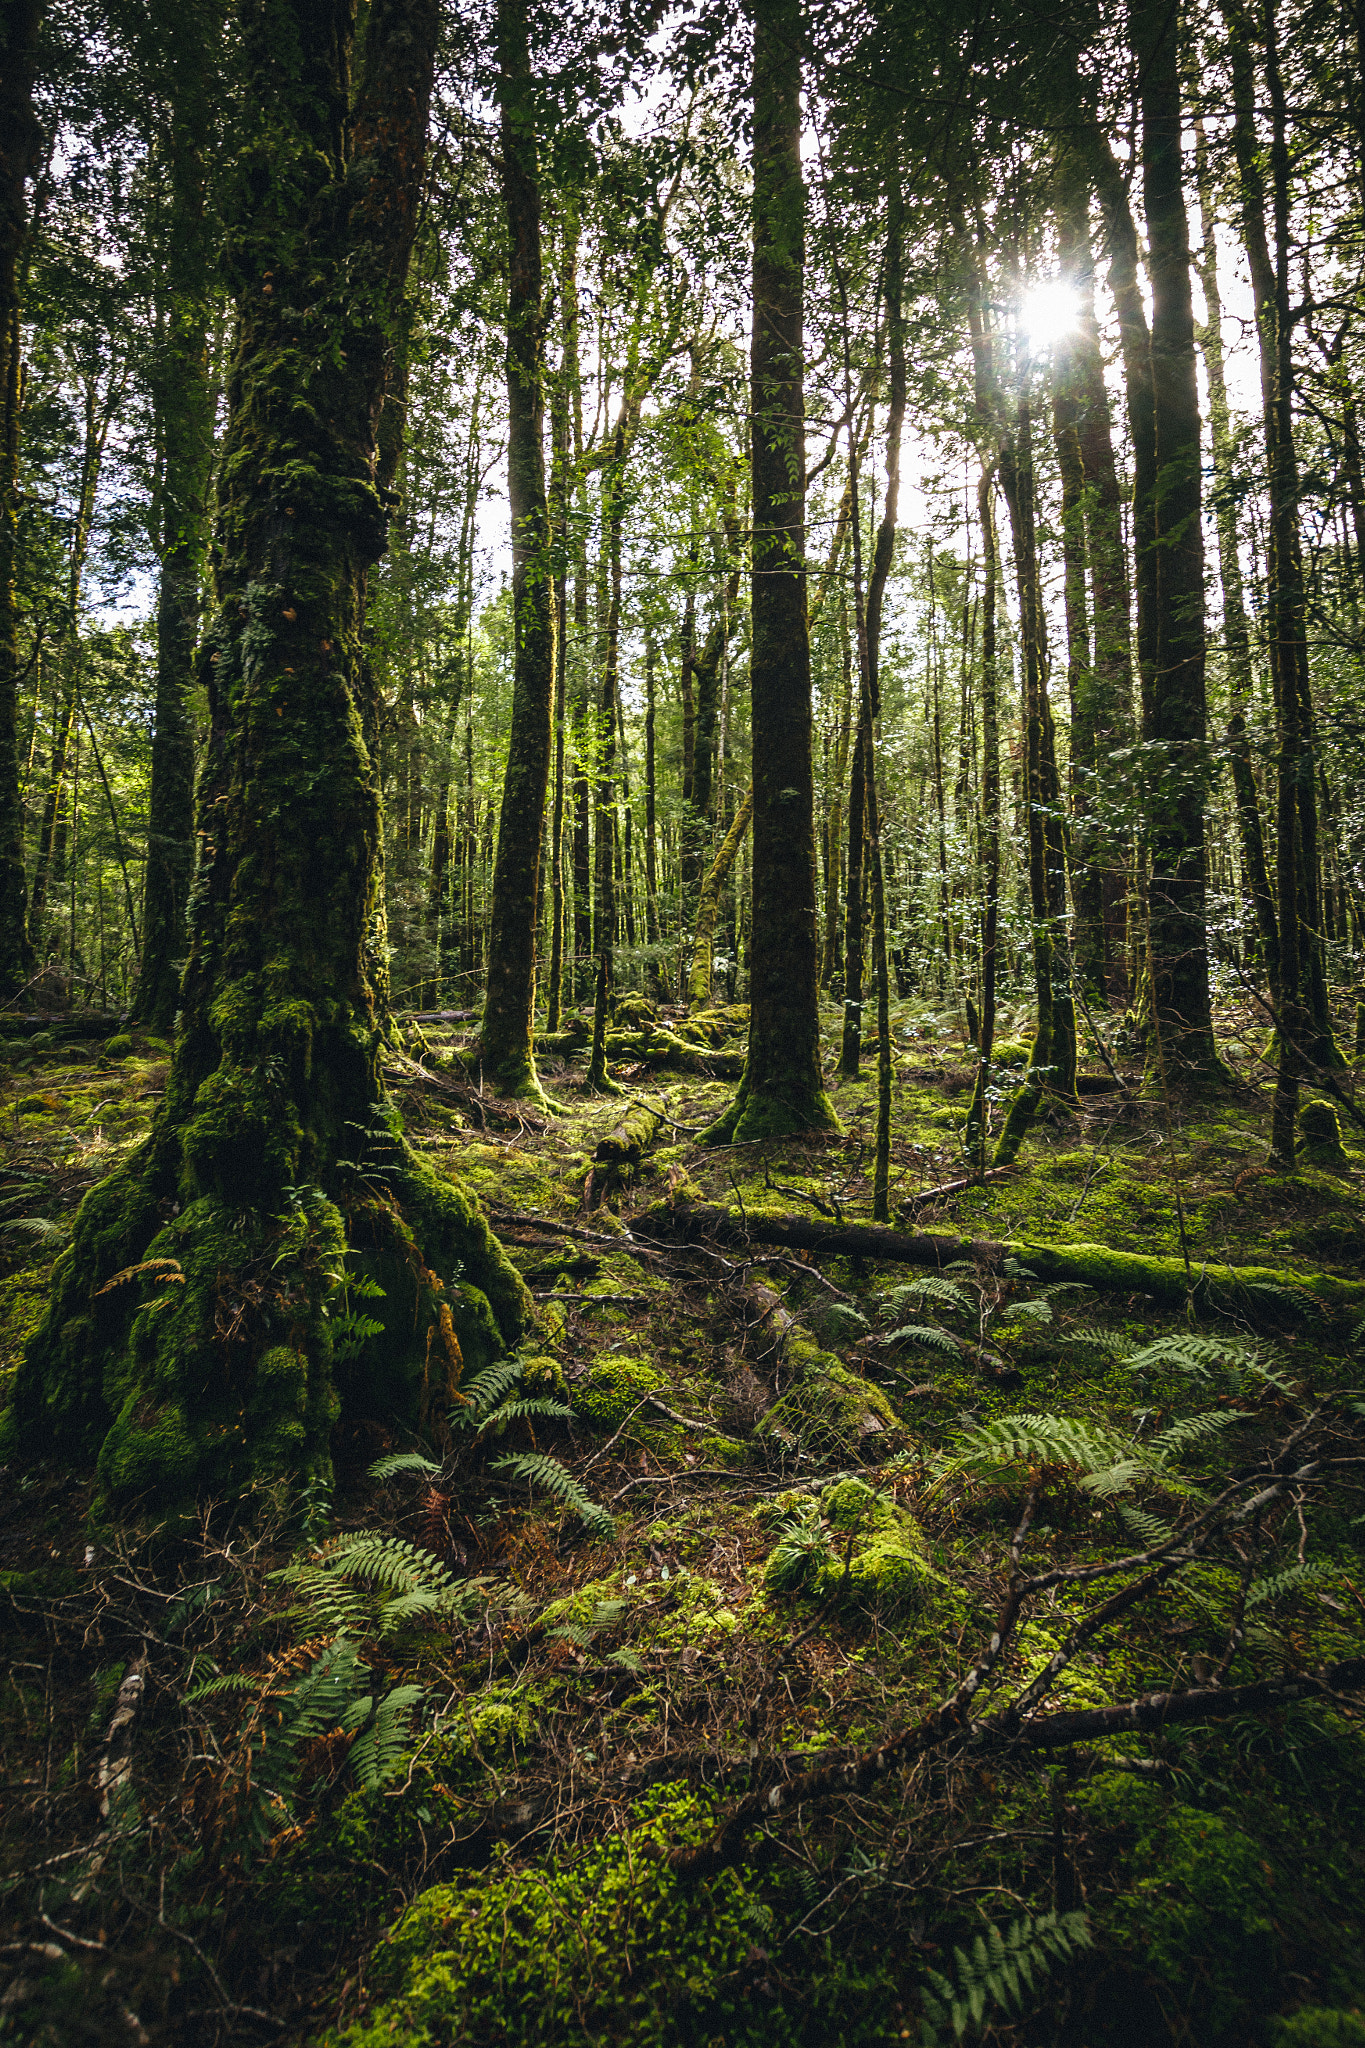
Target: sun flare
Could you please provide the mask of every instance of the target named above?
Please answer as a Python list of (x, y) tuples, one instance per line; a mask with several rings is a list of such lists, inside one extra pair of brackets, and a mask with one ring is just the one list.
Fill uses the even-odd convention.
[(1048, 347), (1072, 333), (1077, 325), (1078, 311), (1075, 293), (1069, 285), (1059, 279), (1032, 286), (1024, 295), (1021, 311), (1022, 324), (1031, 344), (1036, 348)]

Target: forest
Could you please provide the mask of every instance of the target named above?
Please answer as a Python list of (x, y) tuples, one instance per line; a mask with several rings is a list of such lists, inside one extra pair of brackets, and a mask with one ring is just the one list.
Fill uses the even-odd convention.
[(1320, 0), (853, 0), (0, 0), (0, 2043), (459, 2048), (1363, 2048), (1365, 2034), (1365, 589), (1365, 11)]

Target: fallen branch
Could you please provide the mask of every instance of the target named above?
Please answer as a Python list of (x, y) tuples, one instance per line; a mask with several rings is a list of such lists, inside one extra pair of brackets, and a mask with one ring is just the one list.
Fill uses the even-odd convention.
[(1365, 1283), (1326, 1273), (1301, 1274), (1281, 1268), (1206, 1263), (1188, 1272), (1182, 1258), (1135, 1254), (1095, 1243), (1053, 1247), (1026, 1239), (976, 1240), (944, 1233), (906, 1232), (879, 1225), (841, 1224), (705, 1205), (660, 1202), (631, 1220), (632, 1233), (648, 1238), (711, 1239), (724, 1244), (768, 1244), (825, 1255), (891, 1261), (942, 1269), (962, 1260), (993, 1271), (1014, 1259), (1042, 1282), (1070, 1281), (1103, 1290), (1146, 1294), (1164, 1305), (1183, 1308), (1191, 1291), (1196, 1302), (1215, 1308), (1245, 1302), (1248, 1295), (1270, 1291), (1285, 1297), (1286, 1307), (1306, 1296), (1330, 1308), (1365, 1309)]

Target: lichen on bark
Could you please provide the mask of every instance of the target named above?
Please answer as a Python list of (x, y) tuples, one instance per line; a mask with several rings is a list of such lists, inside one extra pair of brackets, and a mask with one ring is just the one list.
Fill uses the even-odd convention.
[(11, 1449), (97, 1467), (108, 1503), (168, 1502), (326, 1472), (338, 1412), (433, 1423), (461, 1371), (519, 1337), (527, 1297), (474, 1203), (415, 1158), (383, 1093), (379, 1064), (386, 1002), (379, 875), (380, 809), (370, 680), (362, 649), (366, 578), (386, 546), (387, 508), (380, 454), (382, 406), (403, 342), (404, 287), (420, 189), (437, 22), (435, 0), (377, 0), (369, 12), (362, 77), (350, 92), (351, 13), (328, 0), (245, 0), (241, 22), (256, 129), (244, 156), (231, 251), (238, 323), (218, 492), (215, 611), (199, 659), (211, 709), (180, 1028), (164, 1102), (146, 1144), (87, 1198), (56, 1273), (49, 1313), (28, 1347), (5, 1425)]

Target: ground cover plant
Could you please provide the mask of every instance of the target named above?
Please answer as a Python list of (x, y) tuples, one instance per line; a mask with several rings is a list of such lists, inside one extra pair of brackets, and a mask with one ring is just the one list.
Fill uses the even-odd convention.
[[(600, 1192), (602, 1108), (571, 1059), (550, 1075), (561, 1113), (459, 1108), (458, 1034), (447, 1027), (390, 1070), (417, 1144), (477, 1181), (538, 1304), (534, 1335), (505, 1366), (482, 1369), (424, 1433), (357, 1424), (327, 1486), (202, 1505), (194, 1521), (91, 1522), (89, 1492), (47, 1467), (14, 1479), (5, 1518), (7, 2033), (13, 2038), (427, 2040), (1263, 2042), (1354, 2038), (1365, 1973), (1358, 1932), (1361, 1642), (1361, 1308), (1321, 1306), (1300, 1283), (1320, 1271), (1326, 1222), (1340, 1279), (1361, 1280), (1358, 1174), (1265, 1170), (1265, 1094), (1246, 1081), (1226, 1116), (1126, 1099), (1044, 1130), (1013, 1179), (940, 1198), (956, 1154), (936, 1116), (955, 1099), (961, 1033), (932, 1040), (942, 1075), (907, 1088), (892, 1147), (901, 1217), (956, 1237), (1071, 1240), (1103, 1173), (1122, 1180), (1127, 1243), (1179, 1255), (1171, 1182), (1179, 1174), (1192, 1260), (1247, 1264), (1274, 1231), (1279, 1283), (1203, 1310), (946, 1255), (940, 1268), (773, 1249), (756, 1238), (764, 1213), (847, 1220), (866, 1210), (873, 1083), (837, 1090), (848, 1134), (716, 1151), (684, 1135), (708, 1122), (717, 1084), (664, 1071), (662, 1142)], [(11, 1345), (91, 1176), (146, 1126), (158, 1049), (136, 1038), (130, 1055), (69, 1065), (28, 1053), (6, 1074), (5, 1184), (30, 1213), (5, 1232)], [(60, 1088), (108, 1105), (84, 1128), (17, 1105)], [(685, 1219), (717, 1206), (753, 1228), (708, 1242)]]

